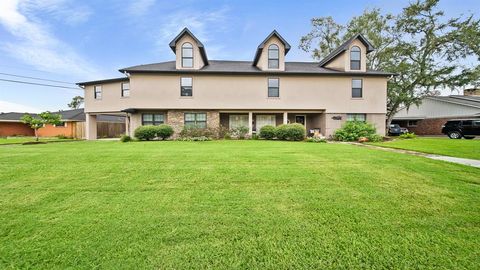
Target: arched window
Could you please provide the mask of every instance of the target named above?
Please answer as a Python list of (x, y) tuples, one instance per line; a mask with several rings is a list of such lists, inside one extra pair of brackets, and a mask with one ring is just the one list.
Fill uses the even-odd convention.
[(187, 42), (182, 45), (182, 67), (190, 68), (193, 67), (193, 45)]
[(279, 67), (279, 48), (277, 45), (273, 44), (269, 46), (268, 51), (268, 68), (271, 69), (278, 69)]
[(353, 70), (360, 70), (361, 68), (361, 51), (359, 47), (357, 46), (353, 46), (350, 50), (350, 69)]

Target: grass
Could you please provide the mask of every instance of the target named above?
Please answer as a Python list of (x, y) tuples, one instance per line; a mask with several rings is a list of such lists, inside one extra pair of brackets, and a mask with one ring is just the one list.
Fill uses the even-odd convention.
[(479, 169), (413, 156), (340, 144), (323, 144), (265, 141), (155, 142), (83, 142), (66, 144), (0, 146), (0, 268), (79, 269), (174, 269), (301, 269), (362, 268), (366, 269), (405, 268), (479, 269), (480, 265), (480, 188)]
[(376, 143), (372, 143), (370, 144), (386, 147), (401, 149), (410, 150), (432, 154), (444, 155), (449, 156), (472, 159), (480, 159), (480, 140), (467, 140), (463, 139), (459, 140), (444, 138), (417, 138), (415, 139), (397, 139), (393, 141)]
[[(20, 144), (28, 142), (33, 142), (35, 141), (35, 137), (0, 137), (0, 145), (11, 144)], [(73, 139), (61, 139), (54, 137), (40, 137), (39, 140), (41, 142), (63, 141), (70, 141)]]

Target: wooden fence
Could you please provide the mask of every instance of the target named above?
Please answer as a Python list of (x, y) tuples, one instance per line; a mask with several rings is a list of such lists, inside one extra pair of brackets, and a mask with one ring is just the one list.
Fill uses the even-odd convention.
[[(97, 122), (97, 137), (100, 138), (114, 138), (119, 137), (122, 135), (126, 133), (125, 123), (100, 122)], [(75, 128), (74, 138), (85, 139), (86, 137), (86, 126), (85, 122), (77, 122)]]

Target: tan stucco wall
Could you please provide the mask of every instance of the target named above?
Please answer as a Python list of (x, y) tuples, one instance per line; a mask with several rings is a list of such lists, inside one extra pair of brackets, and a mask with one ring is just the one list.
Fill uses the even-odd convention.
[[(324, 136), (328, 137), (332, 136), (335, 130), (341, 127), (347, 120), (347, 114), (341, 113), (329, 113), (325, 115), (325, 131)], [(366, 114), (366, 121), (374, 125), (377, 130), (377, 134), (384, 136), (385, 134), (385, 123), (386, 121), (385, 114), (378, 114), (372, 113), (374, 114)], [(333, 117), (341, 117), (341, 120), (334, 120)]]
[(312, 110), (324, 110), (328, 113), (386, 113), (386, 90), (387, 78), (377, 77), (358, 77), (363, 79), (363, 99), (351, 99), (351, 76), (272, 76), (280, 78), (280, 98), (267, 98), (268, 76), (199, 75), (187, 76), (193, 78), (193, 97), (180, 97), (180, 75), (140, 74), (132, 74), (130, 82), (130, 98), (121, 98), (121, 83), (115, 83), (103, 84), (102, 100), (94, 100), (93, 95), (93, 86), (87, 86), (85, 90), (85, 112), (114, 112), (129, 108), (158, 109), (233, 109)]
[[(356, 39), (354, 40), (353, 40), (349, 46), (349, 49), (339, 55), (333, 60), (324, 67), (335, 69), (337, 70), (350, 71), (356, 72), (360, 71), (365, 72), (366, 70), (366, 59), (367, 61), (366, 54), (366, 47), (360, 40)], [(350, 50), (353, 46), (357, 46), (360, 48), (361, 52), (361, 69), (359, 70), (351, 70), (350, 67)]]
[[(277, 70), (284, 71), (285, 69), (285, 47), (283, 43), (275, 36), (272, 36), (265, 44), (257, 64), (257, 67), (261, 69), (262, 70)], [(271, 44), (276, 44), (279, 48), (279, 69), (269, 69), (268, 66), (268, 49)]]
[[(179, 39), (176, 45), (176, 68), (184, 70), (185, 69), (199, 69), (203, 67), (204, 65), (203, 59), (201, 58), (200, 51), (196, 42), (190, 35), (186, 34), (181, 38)], [(188, 42), (192, 44), (193, 48), (193, 68), (186, 68), (182, 67), (182, 62), (181, 60), (182, 56), (182, 52), (181, 48), (184, 43), (185, 43)]]
[(346, 60), (346, 56), (345, 52), (344, 52), (340, 54), (329, 63), (325, 66), (325, 67), (333, 69), (338, 70), (344, 71), (345, 69)]

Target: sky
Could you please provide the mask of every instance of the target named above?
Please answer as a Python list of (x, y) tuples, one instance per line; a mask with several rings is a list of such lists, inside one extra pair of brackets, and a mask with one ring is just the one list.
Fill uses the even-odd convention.
[[(35, 112), (68, 109), (67, 105), (74, 96), (83, 95), (83, 91), (75, 86), (75, 82), (118, 77), (122, 76), (118, 69), (135, 65), (174, 60), (175, 56), (167, 44), (185, 27), (187, 27), (204, 43), (209, 59), (217, 60), (253, 60), (256, 47), (274, 28), (293, 46), (286, 57), (286, 61), (312, 61), (310, 54), (302, 51), (298, 48), (300, 38), (311, 30), (310, 18), (332, 15), (337, 22), (344, 23), (354, 16), (360, 15), (365, 9), (378, 7), (387, 12), (398, 13), (408, 4), (408, 0), (385, 1), (379, 0), (330, 0), (304, 1), (260, 0), (224, 1), (217, 0), (203, 1), (189, 0), (181, 1), (139, 0), (133, 1), (115, 0), (0, 0), (0, 112)], [(442, 0), (440, 6), (449, 17), (480, 12), (480, 0)], [(13, 80), (66, 86), (68, 89), (15, 83), (1, 80)], [(49, 79), (53, 82), (43, 81), (11, 76), (12, 75)]]

